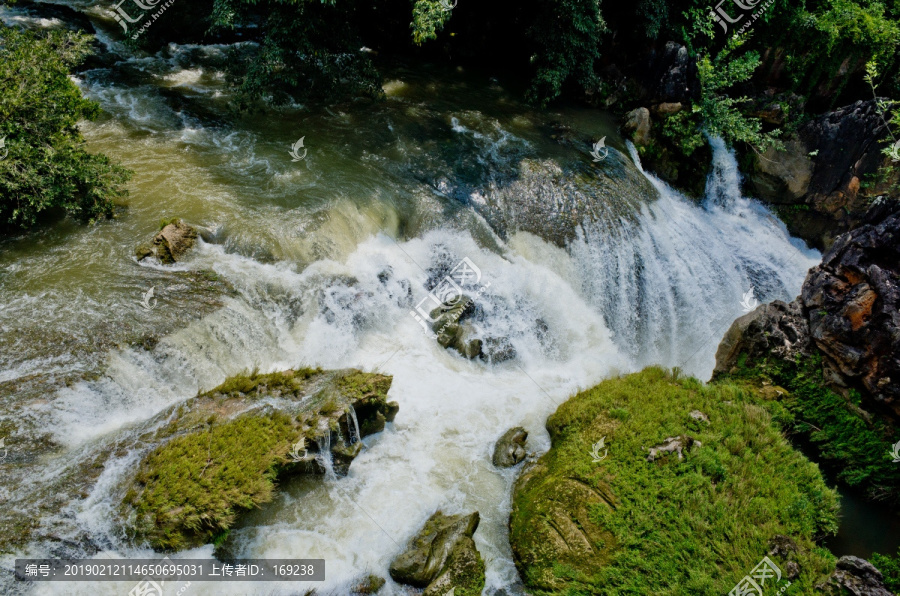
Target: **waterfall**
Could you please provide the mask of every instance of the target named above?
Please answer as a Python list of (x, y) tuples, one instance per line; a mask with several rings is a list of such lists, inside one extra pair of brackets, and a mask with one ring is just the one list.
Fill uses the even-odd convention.
[(349, 445), (352, 445), (361, 440), (361, 435), (356, 412), (354, 407), (351, 405), (348, 409), (349, 420), (352, 420), (352, 428), (348, 422)]
[(326, 429), (323, 435), (318, 438), (317, 442), (319, 449), (315, 459), (316, 463), (325, 471), (325, 477), (330, 480), (336, 479), (336, 475), (333, 468), (333, 458), (331, 450), (331, 437), (332, 433), (330, 429)]

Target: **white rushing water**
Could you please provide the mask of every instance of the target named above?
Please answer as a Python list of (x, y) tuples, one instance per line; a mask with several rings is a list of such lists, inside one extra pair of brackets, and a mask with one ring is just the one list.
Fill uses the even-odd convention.
[[(489, 462), (493, 443), (506, 429), (520, 424), (529, 431), (528, 449), (541, 453), (550, 446), (542, 423), (568, 396), (609, 376), (635, 370), (649, 363), (681, 367), (703, 379), (710, 375), (715, 347), (730, 322), (742, 313), (741, 296), (752, 286), (761, 300), (791, 299), (817, 254), (799, 248), (776, 219), (760, 205), (739, 195), (736, 163), (721, 142), (713, 141), (716, 171), (701, 207), (650, 177), (662, 195), (631, 224), (590, 229), (566, 251), (525, 233), (512, 236), (499, 253), (481, 248), (466, 231), (435, 230), (399, 244), (370, 224), (364, 238), (343, 260), (320, 260), (302, 270), (286, 262), (264, 263), (228, 252), (221, 246), (202, 244), (185, 266), (213, 269), (240, 290), (221, 310), (164, 339), (154, 351), (115, 350), (109, 354), (105, 378), (61, 389), (48, 410), (54, 436), (75, 452), (151, 417), (156, 412), (221, 382), (226, 376), (256, 367), (268, 372), (302, 365), (382, 371), (395, 377), (389, 396), (401, 405), (397, 420), (382, 433), (368, 438), (348, 477), (292, 483), (249, 524), (232, 532), (242, 558), (326, 558), (327, 578), (319, 593), (345, 594), (349, 583), (370, 571), (386, 578), (389, 563), (436, 508), (446, 512), (479, 511), (483, 521), (474, 538), (487, 563), (487, 594), (518, 580), (505, 534), (515, 470), (497, 470)], [(425, 297), (426, 269), (456, 263), (468, 256), (490, 287), (481, 297), (480, 329), (484, 334), (510, 338), (518, 353), (515, 361), (492, 366), (467, 360), (438, 346), (409, 315), (411, 305)], [(118, 483), (134, 468), (140, 450), (110, 461), (91, 495), (60, 515), (110, 548), (97, 557), (152, 556), (152, 552), (133, 548), (116, 528), (112, 515), (119, 501)], [(298, 584), (192, 583), (189, 594), (302, 594)], [(104, 584), (36, 584), (34, 594), (123, 594), (128, 585)], [(178, 555), (211, 557), (211, 546)], [(389, 582), (387, 594), (403, 592)]]

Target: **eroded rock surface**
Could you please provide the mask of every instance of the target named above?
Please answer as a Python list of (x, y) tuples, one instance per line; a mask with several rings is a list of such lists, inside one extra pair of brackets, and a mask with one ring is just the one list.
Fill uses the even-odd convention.
[(421, 530), (410, 542), (407, 549), (391, 563), (389, 571), (392, 578), (397, 582), (425, 589), (422, 596), (443, 596), (453, 589), (455, 596), (479, 596), (484, 586), (484, 564), (472, 538), (480, 521), (479, 513), (447, 515), (438, 510), (429, 519)]
[(171, 264), (181, 260), (184, 255), (194, 244), (198, 236), (197, 230), (180, 219), (176, 219), (163, 227), (150, 242), (144, 244), (136, 249), (135, 255), (139, 261), (149, 257), (155, 258), (164, 264)]
[(526, 457), (525, 444), (528, 434), (523, 427), (516, 427), (509, 430), (496, 442), (492, 458), (493, 465), (500, 467), (511, 467), (519, 463)]
[(822, 353), (829, 381), (837, 388), (858, 388), (872, 406), (900, 420), (900, 205), (882, 202), (875, 205), (866, 216), (868, 223), (839, 237), (818, 266), (811, 269), (804, 283), (800, 297), (788, 304), (778, 301), (764, 305), (735, 321), (718, 348), (715, 376), (731, 371), (743, 353), (749, 364), (770, 357), (788, 361), (815, 353)]

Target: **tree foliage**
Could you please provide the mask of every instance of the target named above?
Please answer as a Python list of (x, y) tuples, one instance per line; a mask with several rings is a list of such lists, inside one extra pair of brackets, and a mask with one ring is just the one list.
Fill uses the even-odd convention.
[(6, 156), (0, 163), (0, 224), (23, 228), (33, 225), (41, 214), (52, 209), (61, 209), (68, 214), (86, 221), (113, 214), (114, 200), (127, 195), (124, 185), (130, 175), (126, 170), (110, 161), (105, 155), (91, 154), (85, 150), (84, 141), (77, 127), (79, 120), (97, 118), (99, 106), (83, 97), (78, 87), (69, 79), (69, 72), (90, 53), (91, 37), (80, 33), (52, 31), (43, 36), (0, 26), (0, 139), (4, 139)]

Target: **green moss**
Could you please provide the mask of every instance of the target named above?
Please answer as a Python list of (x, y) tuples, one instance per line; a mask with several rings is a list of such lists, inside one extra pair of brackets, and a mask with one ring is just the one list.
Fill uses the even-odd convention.
[(239, 513), (256, 507), (272, 499), (279, 467), (297, 434), (290, 417), (274, 412), (265, 416), (244, 416), (223, 424), (172, 439), (152, 452), (143, 462), (136, 479), (137, 485), (126, 497), (125, 502), (133, 507), (136, 517), (135, 528), (138, 539), (146, 539), (155, 549), (176, 550), (211, 542), (231, 526)]
[[(682, 378), (654, 367), (639, 373), (609, 380), (568, 400), (546, 423), (554, 445), (517, 483), (510, 525), (511, 541), (522, 578), (532, 594), (719, 594), (727, 592), (769, 552), (769, 541), (776, 535), (790, 535), (800, 546), (800, 577), (791, 585), (792, 594), (815, 594), (813, 586), (833, 568), (833, 557), (815, 546), (815, 539), (836, 532), (837, 494), (827, 487), (816, 466), (790, 447), (770, 415), (751, 391), (727, 382), (706, 387), (693, 378)], [(703, 444), (686, 452), (682, 460), (672, 453), (651, 463), (646, 460), (649, 448), (684, 434)], [(604, 437), (609, 456), (598, 463), (591, 456), (592, 445)], [(709, 416), (708, 426), (687, 416), (695, 408)], [(627, 409), (629, 416), (613, 415)]]
[(900, 592), (900, 549), (894, 557), (874, 553), (870, 558), (870, 562), (884, 575), (884, 584), (886, 588), (895, 593)]
[(160, 231), (169, 225), (173, 224), (177, 225), (183, 223), (182, 219), (178, 217), (170, 217), (172, 218), (167, 218), (160, 220), (159, 224), (159, 228)]
[[(255, 370), (247, 374), (232, 376), (222, 384), (209, 392), (211, 394), (220, 394), (224, 396), (229, 396), (277, 393), (284, 396), (301, 394), (307, 389), (307, 379), (321, 372), (321, 370), (305, 368), (298, 370), (291, 370), (266, 374), (260, 374)], [(359, 374), (365, 376), (365, 372)]]

